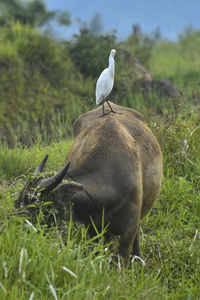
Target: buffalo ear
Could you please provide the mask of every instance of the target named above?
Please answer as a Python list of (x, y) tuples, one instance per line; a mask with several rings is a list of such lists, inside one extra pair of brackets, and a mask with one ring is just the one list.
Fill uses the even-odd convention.
[(67, 182), (62, 183), (53, 191), (55, 204), (59, 206), (65, 205), (66, 203), (71, 202), (75, 194), (84, 191), (84, 185), (81, 184), (73, 181), (65, 183)]
[(65, 193), (69, 192), (70, 193), (75, 193), (83, 190), (84, 189), (84, 185), (76, 182), (75, 181), (71, 181), (69, 182), (65, 182), (58, 186), (55, 191), (59, 191), (61, 193)]

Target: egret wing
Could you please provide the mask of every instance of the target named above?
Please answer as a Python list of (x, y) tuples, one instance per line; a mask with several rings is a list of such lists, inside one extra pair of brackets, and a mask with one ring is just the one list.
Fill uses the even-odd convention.
[(101, 73), (101, 74), (97, 82), (96, 87), (96, 104), (98, 104), (102, 101), (106, 99), (107, 95), (108, 96), (112, 89), (113, 83), (109, 75), (108, 68)]

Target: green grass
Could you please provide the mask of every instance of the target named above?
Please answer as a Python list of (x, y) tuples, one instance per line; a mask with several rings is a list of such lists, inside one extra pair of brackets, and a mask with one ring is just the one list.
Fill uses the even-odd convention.
[[(86, 229), (79, 224), (71, 223), (67, 224), (67, 234), (62, 236), (56, 225), (49, 229), (42, 223), (42, 212), (38, 217), (37, 222), (32, 225), (26, 222), (25, 217), (20, 217), (14, 213), (13, 206), (18, 192), (23, 186), (29, 174), (33, 171), (45, 154), (49, 152), (49, 159), (46, 166), (45, 171), (49, 172), (58, 170), (64, 164), (71, 142), (62, 141), (58, 143), (53, 143), (48, 146), (38, 144), (33, 147), (27, 148), (17, 147), (10, 149), (2, 145), (0, 149), (1, 162), (0, 209), (0, 299), (127, 299), (199, 299), (200, 295), (199, 277), (200, 273), (200, 234), (199, 229), (200, 207), (200, 174), (199, 151), (200, 147), (199, 132), (199, 118), (197, 114), (178, 114), (174, 115), (152, 116), (149, 123), (153, 131), (158, 138), (162, 148), (164, 157), (164, 174), (161, 194), (156, 204), (149, 214), (141, 223), (141, 244), (146, 265), (144, 267), (138, 259), (133, 261), (129, 270), (121, 270), (109, 264), (110, 253), (104, 249), (102, 239), (97, 243), (88, 238)], [(187, 145), (183, 142), (187, 139)]]
[(157, 78), (169, 78), (182, 89), (189, 88), (187, 87), (199, 88), (198, 85), (200, 81), (200, 72), (199, 74), (200, 66), (200, 55), (198, 50), (200, 43), (200, 34), (196, 40), (191, 37), (187, 37), (193, 40), (193, 44), (189, 40), (186, 45), (184, 40), (180, 40), (179, 43), (175, 43), (164, 41), (158, 43), (153, 50), (153, 54), (150, 63), (150, 69), (152, 74)]
[(133, 261), (129, 270), (122, 270), (109, 264), (110, 252), (106, 251), (99, 232), (100, 241), (98, 243), (88, 238), (86, 229), (78, 223), (67, 223), (67, 234), (61, 235), (59, 226), (54, 224), (50, 229), (45, 225), (42, 210), (34, 223), (27, 222), (26, 217), (17, 215), (13, 208), (19, 192), (47, 152), (49, 156), (44, 172), (50, 173), (58, 170), (65, 164), (67, 153), (72, 143), (71, 136), (71, 124), (77, 116), (95, 106), (93, 98), (95, 83), (94, 78), (85, 76), (78, 71), (69, 55), (67, 43), (61, 43), (28, 27), (25, 28), (19, 24), (14, 24), (9, 28), (2, 28), (0, 36), (1, 72), (0, 94), (1, 98), (0, 127), (2, 135), (8, 130), (0, 147), (0, 299), (71, 299), (181, 299), (200, 299), (200, 287), (199, 283), (200, 271), (200, 153), (200, 119), (199, 114), (200, 100), (200, 57), (199, 52), (200, 40), (199, 31), (183, 35), (176, 44), (163, 41), (156, 43), (149, 62), (150, 70), (154, 77), (171, 79), (183, 91), (178, 99), (167, 99), (152, 94), (147, 100), (139, 93), (133, 93), (132, 67), (124, 63), (117, 65), (115, 88), (111, 97), (119, 104), (137, 109), (144, 115), (153, 132), (157, 136), (163, 152), (164, 166), (162, 190), (158, 200), (153, 209), (141, 223), (141, 244), (145, 262), (145, 266), (137, 259)]
[(64, 164), (66, 159), (66, 155), (72, 142), (70, 138), (68, 142), (62, 141), (58, 143), (53, 143), (49, 146), (42, 146), (40, 143), (35, 146), (28, 148), (23, 146), (19, 146), (11, 149), (6, 145), (0, 145), (0, 176), (1, 180), (8, 180), (15, 179), (24, 178), (28, 172), (34, 172), (34, 171), (42, 160), (46, 154), (49, 154), (49, 158), (46, 164), (46, 170), (48, 171), (52, 169), (56, 172), (55, 167), (56, 165), (56, 169), (60, 167), (61, 168)]

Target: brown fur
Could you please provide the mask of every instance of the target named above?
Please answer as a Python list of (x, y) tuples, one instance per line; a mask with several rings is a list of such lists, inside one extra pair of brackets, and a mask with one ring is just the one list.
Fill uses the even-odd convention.
[[(73, 125), (75, 139), (68, 155), (67, 160), (71, 162), (69, 174), (75, 180), (73, 189), (73, 194), (67, 196), (67, 187), (68, 183), (64, 183), (55, 190), (55, 199), (61, 198), (56, 194), (62, 190), (62, 206), (70, 200), (74, 203), (73, 209), (75, 218), (87, 226), (90, 225), (89, 231), (91, 235), (95, 234), (93, 231), (90, 218), (92, 218), (97, 228), (101, 230), (102, 212), (104, 208), (105, 220), (105, 225), (109, 224), (109, 230), (106, 237), (109, 241), (113, 235), (120, 235), (120, 241), (119, 251), (124, 260), (124, 264), (127, 268), (129, 264), (129, 258), (134, 244), (134, 254), (140, 254), (139, 238), (137, 234), (139, 227), (140, 219), (147, 214), (159, 194), (160, 190), (162, 175), (162, 155), (158, 142), (146, 124), (141, 114), (131, 109), (112, 104), (113, 109), (117, 112), (116, 114), (110, 113), (101, 117), (101, 107), (80, 116)], [(109, 110), (107, 104), (104, 106)]]
[[(65, 218), (65, 212), (68, 211), (70, 202), (72, 205), (72, 210), (74, 218), (88, 227), (88, 232), (93, 237), (96, 233), (92, 223), (94, 223), (97, 229), (101, 232), (102, 224), (102, 215), (104, 215), (104, 225), (109, 227), (104, 237), (107, 242), (112, 242), (114, 235), (120, 236), (119, 253), (123, 258), (125, 267), (129, 267), (130, 255), (133, 254), (141, 256), (139, 240), (139, 229), (140, 219), (146, 215), (159, 195), (162, 176), (162, 155), (158, 142), (146, 124), (142, 115), (134, 110), (112, 104), (113, 109), (117, 113), (111, 113), (107, 103), (105, 103), (106, 115), (101, 116), (101, 107), (80, 116), (73, 125), (74, 137), (74, 141), (68, 155), (67, 160), (71, 162), (70, 167), (67, 173), (71, 181), (58, 184), (54, 191), (50, 190), (50, 194), (53, 201), (62, 218)], [(30, 196), (31, 191), (27, 185), (18, 198), (17, 205), (19, 207), (21, 203), (28, 203), (28, 199), (39, 199), (35, 196)], [(41, 186), (42, 179), (37, 179), (36, 187)], [(48, 189), (43, 191), (48, 195)]]

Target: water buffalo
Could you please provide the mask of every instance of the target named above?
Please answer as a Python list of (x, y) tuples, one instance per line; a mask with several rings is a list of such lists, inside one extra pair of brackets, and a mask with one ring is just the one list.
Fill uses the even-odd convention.
[[(139, 230), (140, 219), (145, 216), (152, 206), (159, 194), (160, 190), (162, 175), (162, 154), (157, 140), (145, 122), (143, 116), (134, 110), (116, 105), (112, 103), (113, 108), (116, 113), (108, 113), (101, 117), (101, 107), (81, 115), (75, 122), (73, 126), (74, 141), (67, 157), (67, 161), (71, 161), (64, 168), (55, 175), (46, 179), (42, 178), (36, 179), (34, 183), (27, 184), (21, 193), (17, 201), (18, 205), (22, 202), (26, 204), (30, 201), (38, 200), (37, 193), (40, 189), (40, 195), (48, 192), (62, 218), (64, 218), (64, 212), (70, 203), (72, 203), (72, 209), (74, 218), (88, 227), (88, 232), (92, 237), (96, 234), (93, 223), (100, 232), (102, 225), (102, 213), (104, 216), (104, 224), (109, 227), (105, 235), (105, 240), (111, 242), (116, 234), (120, 237), (119, 244), (119, 253), (123, 258), (125, 268), (129, 266), (131, 254), (141, 255), (138, 230)], [(46, 160), (46, 157), (37, 170), (36, 173), (41, 172)], [(62, 181), (63, 177), (71, 179), (69, 181)], [(34, 191), (30, 192), (30, 187), (35, 187)], [(106, 103), (105, 108), (108, 112), (108, 107)]]

